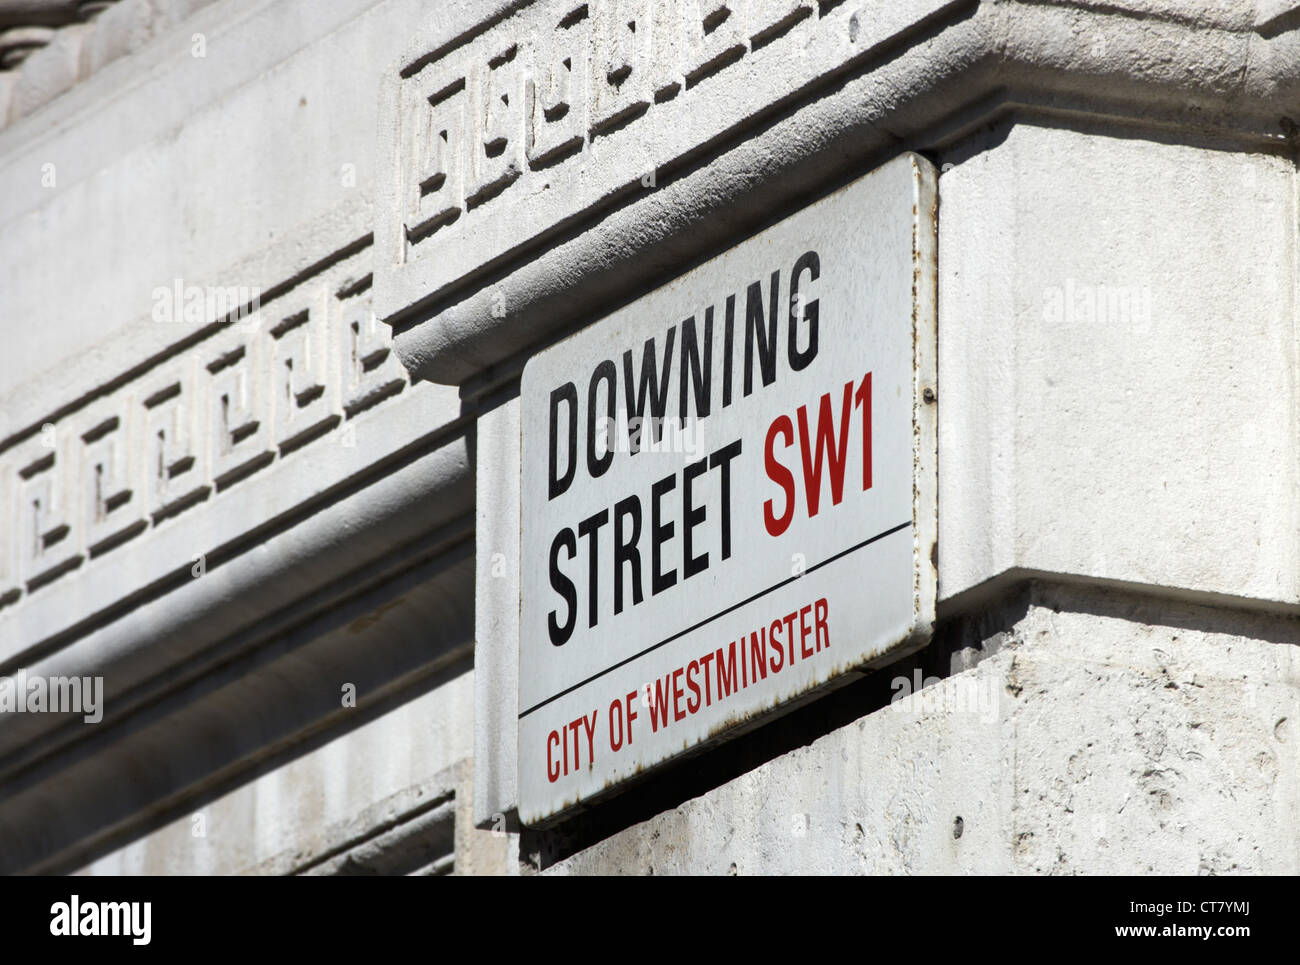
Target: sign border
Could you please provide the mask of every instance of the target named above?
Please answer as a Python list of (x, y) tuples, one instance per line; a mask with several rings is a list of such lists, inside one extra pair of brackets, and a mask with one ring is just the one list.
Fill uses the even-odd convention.
[[(908, 163), (911, 169), (912, 205), (912, 347), (913, 351), (912, 410), (913, 499), (912, 504), (913, 560), (913, 620), (910, 633), (882, 654), (778, 704), (757, 710), (716, 734), (589, 795), (531, 820), (525, 820), (520, 792), (520, 821), (526, 828), (547, 829), (618, 796), (673, 767), (765, 725), (882, 666), (890, 665), (924, 647), (932, 638), (936, 612), (938, 571), (938, 342), (937, 338), (938, 172), (928, 160), (912, 151), (863, 173), (693, 265), (544, 348), (548, 351), (688, 273), (890, 166)], [(518, 497), (522, 538), (523, 464), (521, 458)], [(526, 714), (542, 706), (524, 709), (516, 704), (516, 731)], [(523, 741), (516, 740), (516, 786), (522, 789), (518, 774), (518, 753)], [(523, 583), (518, 584), (519, 613), (522, 621)], [(522, 454), (524, 419), (519, 420), (519, 450)], [(518, 644), (522, 647), (522, 622)]]

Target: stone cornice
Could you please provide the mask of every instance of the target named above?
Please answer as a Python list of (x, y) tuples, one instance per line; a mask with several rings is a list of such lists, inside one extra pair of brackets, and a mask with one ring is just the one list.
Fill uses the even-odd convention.
[(172, 0), (160, 3), (155, 0), (0, 0), (0, 130), (11, 122), (40, 110), (49, 102), (86, 80), (110, 62), (138, 49), (160, 33), (182, 21), (211, 0)]
[[(712, 35), (664, 16), (665, 4), (632, 4), (651, 24), (640, 93), (602, 89), (605, 68), (630, 56), (611, 45), (605, 6), (545, 0), (452, 43), (435, 27), (391, 73), (387, 166), (394, 176), (377, 207), (376, 311), (396, 329), (396, 350), (414, 377), (455, 384), (509, 377), (527, 353), (563, 332), (592, 319), (845, 179), (903, 150), (944, 151), (980, 127), (1011, 117), (1081, 125), (1098, 118), (1181, 139), (1227, 138), (1248, 149), (1288, 151), (1300, 108), (1300, 47), (1291, 4), (1267, 3), (1252, 9), (1205, 3), (932, 0), (862, 11), (850, 3), (770, 0), (748, 10), (762, 42), (751, 25), (735, 34), (727, 51)], [(586, 70), (565, 68), (567, 44), (591, 52)], [(590, 35), (579, 44), (565, 35), (586, 25)], [(505, 117), (502, 96), (518, 109)]]
[[(365, 236), (260, 290), (181, 288), (162, 292), (153, 326), (177, 333), (171, 349), (104, 378), (106, 384), (0, 442), (0, 673), (104, 677), (103, 724), (92, 729), (58, 714), (5, 715), (0, 724), (0, 826), (39, 820), (42, 788), (67, 779), (86, 789), (112, 774), (98, 762), (121, 761), (151, 744), (154, 753), (180, 753), (188, 737), (226, 714), (233, 734), (240, 710), (229, 694), (293, 679), (272, 667), (327, 658), (347, 680), (363, 662), (377, 691), (390, 673), (419, 674), (436, 653), (428, 648), (430, 613), (445, 627), (447, 654), (462, 656), (471, 632), (472, 568), (465, 562), (472, 531), (473, 490), (465, 410), (453, 389), (409, 383), (371, 309), (370, 240)], [(332, 678), (309, 713), (285, 693), (286, 710), (268, 709), (268, 724), (289, 739), (339, 703)], [(174, 772), (124, 806), (123, 816), (203, 775)], [(2, 870), (17, 870), (40, 851), (11, 840)], [(255, 743), (227, 749), (231, 768), (259, 749)], [(369, 612), (397, 605), (402, 611), (380, 621)], [(69, 842), (89, 831), (68, 829)]]

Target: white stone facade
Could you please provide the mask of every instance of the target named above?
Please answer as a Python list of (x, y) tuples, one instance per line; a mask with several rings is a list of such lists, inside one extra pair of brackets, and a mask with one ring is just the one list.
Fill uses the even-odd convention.
[[(1300, 388), (1296, 317), (1300, 9), (1287, 0), (454, 0), (123, 0), (96, 8), (0, 2), (0, 589), (0, 675), (102, 676), (105, 716), (92, 726), (68, 714), (0, 713), (0, 871), (120, 873), (1295, 873), (1299, 870)], [(545, 831), (520, 828), (515, 767), (519, 617), (519, 373), (532, 354), (905, 151), (927, 157), (938, 177), (938, 620), (931, 645)]]

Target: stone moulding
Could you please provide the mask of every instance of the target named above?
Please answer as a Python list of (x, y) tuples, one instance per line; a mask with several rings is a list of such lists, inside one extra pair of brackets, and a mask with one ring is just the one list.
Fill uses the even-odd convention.
[(509, 378), (525, 355), (562, 332), (598, 316), (843, 181), (903, 150), (942, 151), (984, 125), (1007, 118), (1079, 123), (1097, 119), (1176, 137), (1227, 138), (1255, 150), (1289, 150), (1300, 102), (1300, 52), (1292, 3), (1234, 10), (1207, 2), (1064, 3), (1053, 0), (916, 0), (901, 4), (838, 0), (763, 0), (755, 3), (543, 0), (459, 35), (435, 24), (388, 73), (380, 150), (390, 181), (381, 186), (376, 211), (376, 312), (395, 329), (395, 349), (413, 377), (449, 384)]
[[(329, 254), (312, 269), (271, 287), (252, 313), (197, 317), (177, 303), (150, 324), (173, 325), (180, 337), (171, 350), (107, 381), (107, 386), (0, 441), (0, 676), (22, 668), (49, 676), (95, 674), (105, 677), (106, 725), (202, 676), (207, 670), (362, 591), (352, 571), (363, 566), (371, 580), (465, 538), (473, 494), (460, 402), (453, 391), (429, 385), (412, 386), (391, 350), (387, 329), (372, 318), (369, 237)], [(6, 715), (0, 723), (0, 785), (12, 789), (14, 777), (63, 743), (49, 734), (68, 724), (58, 715)]]
[[(246, 289), (202, 289), (176, 282), (155, 291), (155, 323), (173, 326), (184, 335), (169, 352), (107, 382), (107, 387), (0, 441), (0, 607), (0, 628), (13, 621), (5, 608), (35, 594), (73, 570), (88, 566), (142, 535), (175, 566), (184, 560), (157, 549), (156, 531), (274, 463), (336, 430), (340, 445), (356, 449), (355, 417), (403, 391), (408, 379), (392, 354), (387, 331), (375, 322), (370, 306), (369, 245), (360, 243), (332, 256), (320, 271), (263, 299)], [(12, 640), (0, 644), (0, 666), (14, 656)], [(191, 565), (212, 548), (193, 540)], [(151, 581), (165, 575), (157, 567), (140, 574)]]
[[(429, 655), (416, 647), (427, 613), (450, 614), (443, 657), (464, 659), (473, 597), (469, 514), (474, 511), (475, 394), (513, 378), (527, 353), (621, 304), (901, 151), (939, 152), (959, 164), (971, 135), (998, 123), (1094, 124), (1181, 139), (1220, 139), (1244, 150), (1293, 151), (1300, 114), (1300, 6), (1287, 0), (1234, 4), (1194, 0), (499, 0), (447, 5), (388, 72), (378, 123), (379, 172), (372, 237), (359, 225), (348, 248), (319, 252), (321, 270), (288, 280), (263, 302), (264, 326), (212, 325), (59, 411), (0, 440), (0, 675), (25, 665), (48, 675), (105, 674), (111, 721), (91, 736), (47, 715), (9, 718), (0, 729), (0, 814), (10, 871), (48, 859), (32, 828), (58, 848), (77, 849), (103, 830), (86, 816), (50, 823), (50, 788), (118, 798), (104, 823), (126, 833), (157, 800), (187, 795), (220, 767), (235, 772), (259, 752), (254, 733), (218, 761), (188, 760), (186, 740), (209, 727), (209, 711), (240, 726), (231, 666), (280, 637), (331, 655), (331, 668), (371, 663), (386, 627), (324, 626), (339, 600), (363, 610), (354, 574), (365, 567), (395, 595), (402, 578), (428, 596), (375, 680), (425, 672)], [(120, 766), (160, 755), (174, 751), (177, 771), (126, 793), (117, 789)], [(264, 712), (286, 745), (325, 717), (322, 704)], [(494, 481), (480, 473), (480, 501)], [(371, 311), (393, 330), (370, 326)]]

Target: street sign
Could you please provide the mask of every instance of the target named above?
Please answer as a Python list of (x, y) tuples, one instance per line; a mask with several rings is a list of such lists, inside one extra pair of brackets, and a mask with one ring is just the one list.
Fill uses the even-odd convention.
[(928, 640), (934, 614), (936, 529), (936, 175), (925, 159), (907, 154), (763, 231), (532, 358), (521, 382), (521, 600), (518, 770), (522, 821), (546, 823), (665, 761), (727, 737), (865, 666), (896, 657)]

